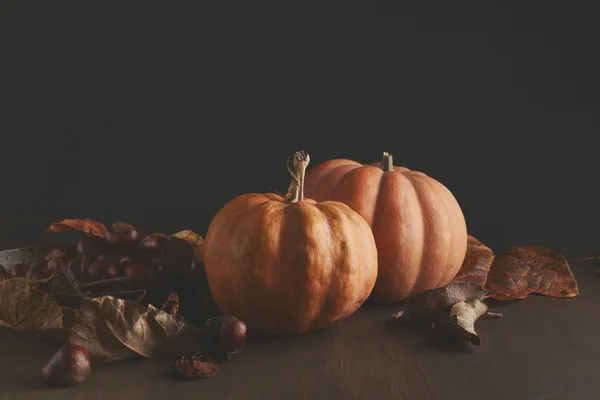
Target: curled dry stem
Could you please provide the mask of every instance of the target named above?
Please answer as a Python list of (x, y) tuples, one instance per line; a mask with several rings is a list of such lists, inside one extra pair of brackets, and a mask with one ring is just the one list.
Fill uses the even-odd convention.
[(286, 162), (286, 167), (292, 178), (292, 180), (285, 197), (285, 201), (289, 203), (295, 203), (304, 200), (304, 182), (306, 170), (310, 162), (310, 158), (309, 154), (303, 151), (299, 151), (294, 153), (293, 157)]

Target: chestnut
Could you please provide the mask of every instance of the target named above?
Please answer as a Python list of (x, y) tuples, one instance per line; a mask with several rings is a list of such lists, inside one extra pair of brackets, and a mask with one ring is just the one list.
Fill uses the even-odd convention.
[(132, 256), (126, 251), (121, 249), (122, 250), (113, 250), (103, 253), (98, 256), (98, 260), (107, 261), (118, 266), (122, 267), (133, 262)]
[(53, 258), (52, 258), (47, 261), (46, 268), (50, 274), (56, 274), (60, 268), (64, 266), (66, 267), (69, 263), (65, 258), (57, 257)]
[(0, 265), (0, 279), (3, 279), (8, 277), (8, 276), (7, 272), (5, 268), (1, 263)]
[(47, 268), (48, 261), (44, 259), (34, 260), (30, 265), (30, 269), (32, 270), (45, 269)]
[(45, 258), (47, 260), (58, 258), (67, 259), (72, 258), (75, 254), (75, 246), (71, 245), (58, 245), (48, 253)]
[(144, 251), (138, 253), (136, 257), (137, 263), (145, 265), (150, 266), (158, 270), (162, 269), (161, 268), (161, 262), (160, 255), (151, 251)]
[(12, 269), (9, 272), (9, 276), (12, 277), (25, 277), (29, 269), (29, 265), (28, 265), (24, 263), (19, 263), (15, 265), (14, 265)]
[[(49, 275), (47, 271), (43, 269), (40, 269), (36, 271), (29, 277), (33, 281), (37, 281), (39, 280), (46, 279), (50, 276)], [(32, 289), (40, 291), (48, 291), (49, 287), (49, 283), (47, 282), (40, 282), (32, 285)]]
[(149, 251), (159, 252), (162, 246), (168, 239), (164, 236), (153, 234), (147, 236), (140, 241), (139, 246), (140, 250)]
[(52, 387), (71, 386), (79, 384), (84, 381), (91, 371), (91, 364), (89, 352), (83, 347), (71, 344), (65, 344), (54, 354), (43, 368), (42, 373), (42, 377), (47, 384)]
[(103, 238), (96, 236), (86, 236), (78, 242), (76, 248), (77, 253), (81, 256), (85, 255), (87, 260), (93, 261), (97, 259), (99, 255), (105, 251), (106, 247), (106, 243)]
[(129, 247), (138, 245), (140, 239), (138, 231), (131, 225), (126, 223), (114, 223), (108, 227), (105, 233), (105, 239), (106, 243), (110, 246), (124, 246)]
[(227, 315), (219, 317), (214, 317), (207, 320), (199, 332), (199, 339), (202, 346), (205, 347), (212, 356), (217, 359), (228, 359), (238, 350), (243, 346), (247, 335), (247, 326), (243, 321), (232, 315)]
[(194, 251), (191, 245), (186, 241), (182, 239), (171, 237), (163, 244), (161, 252), (161, 264), (164, 268), (173, 270), (178, 276), (183, 277), (187, 275), (194, 260)]
[(247, 334), (247, 326), (243, 321), (232, 315), (228, 315), (220, 317), (221, 322), (219, 328), (216, 340), (216, 345), (219, 350), (227, 353), (235, 351), (242, 347), (245, 341)]
[(120, 274), (119, 267), (112, 263), (108, 261), (104, 260), (97, 260), (88, 266), (87, 273), (87, 278), (91, 281), (95, 281), (100, 280), (117, 278)]
[(205, 275), (205, 273), (204, 264), (199, 259), (195, 258), (194, 259), (187, 272), (185, 275), (186, 278), (191, 280), (195, 280)]
[(52, 279), (49, 284), (49, 289), (50, 293), (55, 294), (67, 294), (72, 292), (73, 290), (72, 286), (68, 279), (63, 274), (59, 274)]
[(45, 270), (45, 269), (47, 262), (46, 263), (45, 259), (43, 263), (39, 261), (35, 261), (30, 264), (28, 269), (25, 275), (25, 277), (31, 279), (32, 275), (41, 270)]
[(129, 284), (131, 289), (146, 288), (150, 285), (156, 282), (158, 275), (158, 271), (150, 266), (143, 265), (139, 264), (130, 264), (125, 266), (123, 271), (123, 275), (132, 279), (134, 281)]

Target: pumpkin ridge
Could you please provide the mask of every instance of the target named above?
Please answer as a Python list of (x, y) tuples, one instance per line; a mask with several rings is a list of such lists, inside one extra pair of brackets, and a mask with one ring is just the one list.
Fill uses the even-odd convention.
[[(324, 298), (321, 307), (321, 319), (326, 320), (330, 319), (332, 315), (348, 315), (348, 309), (354, 306), (354, 303), (349, 304), (345, 298), (340, 301), (340, 296), (347, 296), (349, 289), (349, 285), (347, 281), (337, 279), (337, 276), (342, 275), (346, 276), (356, 261), (354, 258), (342, 257), (342, 264), (340, 264), (340, 255), (346, 254), (347, 255), (354, 254), (352, 250), (356, 240), (354, 230), (348, 230), (348, 221), (350, 217), (347, 210), (343, 208), (344, 204), (332, 201), (320, 204), (326, 209), (324, 213), (332, 233), (332, 241), (335, 245), (329, 253), (332, 261), (329, 276), (328, 293), (336, 293), (336, 296), (328, 296)], [(351, 235), (345, 235), (341, 233), (351, 231)], [(339, 307), (345, 303), (345, 307), (341, 308)], [(318, 321), (320, 325), (324, 321)]]
[(403, 172), (401, 175), (409, 184), (417, 200), (415, 203), (418, 208), (418, 213), (421, 217), (421, 236), (418, 257), (419, 255), (418, 264), (418, 272), (416, 277), (413, 281), (411, 287), (411, 291), (414, 291), (415, 287), (420, 287), (422, 284), (424, 271), (427, 267), (423, 268), (424, 254), (426, 250), (427, 242), (427, 238), (429, 234), (428, 230), (431, 229), (427, 222), (428, 222), (424, 212), (423, 211), (423, 198), (424, 194), (419, 191), (410, 177), (415, 175), (405, 175)]
[[(319, 243), (314, 241), (312, 229), (316, 225), (311, 213), (313, 206), (303, 201), (289, 204), (285, 207), (282, 230), (287, 233), (281, 247), (285, 247), (286, 251), (280, 252), (281, 257), (277, 258), (280, 269), (286, 276), (278, 275), (278, 282), (288, 282), (287, 293), (283, 293), (283, 299), (278, 300), (284, 304), (288, 301), (297, 305), (292, 316), (288, 311), (290, 321), (285, 324), (291, 326), (293, 330), (303, 331), (312, 324), (312, 318), (307, 317), (305, 313), (311, 309), (310, 302), (311, 289), (305, 286), (310, 281), (315, 263), (311, 256), (313, 255), (310, 249), (318, 249)], [(281, 317), (286, 318), (285, 312)], [(272, 299), (274, 303), (279, 299)], [(297, 318), (304, 315), (303, 319)], [(289, 306), (283, 308), (289, 310)], [(302, 275), (294, 275), (300, 273)]]
[[(281, 217), (286, 208), (284, 203), (265, 202), (260, 205), (254, 214), (249, 214), (252, 218), (251, 225), (268, 226), (253, 235), (256, 238), (255, 247), (260, 249), (259, 253), (265, 251), (277, 251), (277, 254), (271, 258), (271, 262), (267, 265), (263, 262), (259, 263), (253, 259), (248, 260), (249, 265), (244, 266), (244, 269), (240, 275), (238, 291), (245, 292), (245, 297), (251, 301), (243, 302), (239, 302), (239, 306), (246, 316), (254, 309), (264, 307), (264, 305), (255, 303), (257, 299), (262, 299), (264, 297), (257, 295), (262, 292), (270, 292), (271, 288), (279, 278), (275, 277), (282, 246), (277, 245), (282, 242), (281, 233), (285, 231), (285, 224), (287, 220)], [(248, 284), (252, 282), (256, 282), (258, 287)], [(276, 245), (272, 245), (275, 239)], [(250, 254), (254, 255), (255, 253), (251, 251)]]
[[(437, 187), (437, 192), (440, 196), (446, 208), (446, 215), (448, 215), (452, 226), (458, 225), (461, 221), (464, 228), (465, 236), (467, 235), (466, 221), (465, 221), (463, 212), (458, 202), (450, 190), (445, 185), (438, 181), (432, 181), (431, 184)], [(461, 243), (457, 243), (458, 235), (451, 235), (451, 245), (445, 259), (448, 260), (458, 259), (458, 264), (462, 265), (466, 254), (468, 239)], [(446, 285), (447, 283), (441, 281), (440, 286)], [(457, 250), (462, 248), (461, 253)], [(459, 269), (455, 271), (458, 273)]]
[[(335, 232), (333, 220), (328, 213), (323, 210), (323, 207), (328, 208), (329, 201), (324, 203), (316, 203), (314, 208), (317, 209), (324, 220), (328, 231), (329, 231), (329, 245), (326, 247), (332, 250), (328, 255), (329, 263), (333, 268), (333, 262), (336, 258), (336, 254), (333, 254), (336, 243)], [(313, 320), (319, 326), (322, 322), (323, 317), (319, 318), (318, 316), (323, 314), (329, 301), (329, 296), (321, 296), (318, 306), (313, 314)], [(330, 293), (333, 282), (333, 274), (327, 274), (328, 280), (326, 287), (322, 286), (320, 291), (323, 293)]]
[(373, 232), (375, 232), (375, 227), (377, 219), (377, 208), (380, 203), (380, 199), (382, 194), (381, 187), (385, 173), (381, 173), (383, 174), (380, 174), (379, 181), (376, 186), (378, 192), (375, 200), (374, 203), (373, 212), (372, 210), (373, 219), (372, 223), (368, 224), (370, 225)]
[[(421, 260), (419, 268), (419, 273), (413, 287), (413, 291), (419, 292), (425, 290), (422, 288), (431, 286), (436, 287), (440, 286), (440, 277), (438, 276), (434, 283), (427, 282), (427, 278), (429, 277), (432, 270), (437, 270), (448, 267), (445, 265), (427, 265), (423, 266), (423, 259), (427, 246), (425, 239), (432, 236), (430, 231), (437, 231), (433, 226), (438, 220), (426, 221), (425, 215), (428, 215), (421, 211), (424, 225), (423, 234), (423, 243), (425, 243), (424, 249), (421, 253)], [(446, 212), (441, 214), (447, 216), (448, 211), (445, 199), (437, 193), (438, 188), (432, 184), (432, 180), (418, 175), (413, 175), (408, 179), (414, 187), (414, 180), (418, 181), (428, 188), (428, 190), (417, 190), (420, 208), (426, 201), (424, 196), (435, 196), (438, 201), (430, 201), (436, 204), (443, 203)], [(450, 240), (443, 255), (443, 259), (446, 260), (451, 252), (451, 247), (454, 235), (451, 235)], [(448, 220), (445, 222), (446, 226), (449, 222)]]
[[(418, 188), (400, 172), (394, 172), (390, 174), (385, 174), (379, 189), (379, 195), (381, 199), (378, 203), (377, 223), (373, 228), (379, 253), (379, 265), (383, 266), (382, 271), (379, 275), (373, 297), (377, 300), (388, 300), (399, 301), (412, 291), (420, 273), (415, 270), (415, 265), (422, 266), (427, 228), (421, 209), (421, 201)], [(397, 217), (391, 222), (385, 218), (388, 211)], [(400, 224), (400, 227), (391, 227), (384, 229), (383, 223), (392, 224)], [(395, 264), (399, 263), (407, 268), (399, 268)], [(415, 233), (419, 236), (419, 240), (415, 239)], [(415, 232), (418, 228), (421, 232)]]
[[(433, 275), (429, 274), (426, 276), (433, 276), (435, 279), (428, 283), (427, 287), (439, 287), (448, 284), (458, 271), (458, 268), (453, 275), (447, 272), (450, 267), (448, 262), (453, 254), (453, 243), (455, 234), (452, 232), (445, 232), (450, 235), (448, 240), (443, 240), (444, 246), (444, 250), (441, 254), (437, 254), (436, 259), (443, 259), (446, 263), (442, 265), (433, 265), (429, 268), (435, 272)], [(431, 222), (439, 224), (439, 215), (444, 216), (445, 220), (443, 223), (444, 226), (450, 226), (451, 218), (446, 198), (440, 191), (445, 188), (441, 183), (427, 179), (420, 177), (415, 177), (415, 180), (423, 183), (428, 189), (425, 193), (432, 198), (428, 199), (434, 204), (436, 204), (436, 212), (442, 203), (445, 212), (437, 212), (438, 216), (438, 220)], [(422, 274), (425, 269), (421, 270)]]

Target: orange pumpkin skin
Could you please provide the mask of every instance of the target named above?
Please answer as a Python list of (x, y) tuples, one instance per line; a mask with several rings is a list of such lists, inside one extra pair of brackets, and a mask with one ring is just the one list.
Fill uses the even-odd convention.
[(390, 302), (402, 300), (421, 292), (446, 285), (456, 276), (466, 255), (467, 243), (466, 223), (461, 208), (453, 195), (444, 185), (423, 173), (392, 165), (392, 156), (384, 152), (383, 162), (366, 165), (348, 159), (337, 159), (324, 162), (309, 170), (306, 175), (305, 186), (306, 195), (318, 201), (331, 200), (343, 202), (359, 213), (371, 226), (378, 249), (379, 265), (378, 278), (370, 299), (379, 302)]
[(277, 334), (297, 334), (316, 329), (345, 318), (354, 313), (369, 296), (377, 278), (377, 250), (370, 227), (362, 217), (346, 205), (338, 202), (317, 202), (307, 199), (291, 203), (276, 194), (246, 194), (233, 199), (218, 212), (211, 222), (204, 243), (204, 258), (206, 274), (212, 295), (222, 312), (243, 319), (251, 330)]

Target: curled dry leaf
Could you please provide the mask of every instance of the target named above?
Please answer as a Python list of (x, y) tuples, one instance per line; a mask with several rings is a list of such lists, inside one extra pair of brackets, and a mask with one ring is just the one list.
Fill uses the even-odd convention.
[(185, 240), (192, 246), (194, 250), (194, 254), (197, 259), (204, 261), (204, 240), (201, 236), (194, 232), (190, 230), (182, 230), (170, 236)]
[(162, 305), (162, 310), (167, 313), (178, 318), (181, 318), (179, 310), (180, 303), (179, 300), (179, 296), (175, 293), (173, 293), (169, 295), (167, 300), (163, 306)]
[(212, 377), (216, 374), (218, 367), (216, 362), (199, 354), (195, 354), (191, 359), (185, 356), (181, 357), (181, 359), (175, 362), (174, 369), (181, 376), (191, 380), (195, 380), (204, 379)]
[(473, 236), (468, 235), (468, 244), (466, 256), (460, 270), (452, 282), (469, 282), (477, 284), (483, 287), (487, 280), (488, 274), (495, 256), (494, 252), (490, 248), (486, 246)]
[(47, 294), (30, 288), (27, 279), (24, 278), (0, 279), (0, 326), (8, 327), (18, 331), (38, 335), (42, 335), (63, 340), (66, 336), (66, 331), (64, 323), (72, 316), (72, 312), (64, 313), (62, 307), (58, 305), (54, 299)]
[(61, 232), (80, 231), (90, 235), (104, 237), (107, 228), (104, 224), (88, 219), (63, 219), (62, 221), (53, 223), (45, 230), (48, 232)]
[(453, 305), (461, 301), (467, 301), (475, 299), (483, 300), (485, 292), (481, 286), (470, 282), (453, 282), (443, 287), (426, 291), (407, 299), (404, 309), (399, 313), (394, 314), (395, 318), (399, 319), (403, 322), (433, 322), (440, 318), (448, 315)]
[(145, 307), (131, 300), (125, 300), (107, 296), (95, 298), (85, 298), (79, 309), (78, 317), (69, 333), (69, 342), (86, 348), (93, 355), (104, 357), (108, 361), (113, 361), (141, 357), (149, 358), (158, 355), (165, 347), (178, 346), (185, 347), (196, 340), (194, 328), (174, 316), (151, 305)]
[(502, 300), (524, 299), (532, 292), (551, 297), (568, 298), (575, 297), (579, 295), (577, 282), (571, 271), (567, 261), (563, 255), (550, 249), (539, 246), (521, 246), (507, 249), (497, 254), (490, 271), (486, 285), (487, 297)]
[(457, 334), (458, 336), (476, 346), (480, 346), (480, 339), (475, 330), (474, 325), (478, 318), (485, 314), (488, 309), (487, 304), (477, 298), (466, 301), (460, 301), (452, 306), (448, 318), (440, 319), (434, 322), (433, 329), (435, 333), (440, 334), (453, 336)]
[(393, 319), (399, 322), (432, 323), (434, 332), (446, 336), (459, 337), (479, 347), (480, 340), (474, 329), (475, 321), (484, 314), (492, 316), (501, 317), (501, 313), (487, 313), (488, 307), (484, 302), (485, 291), (480, 285), (470, 282), (452, 282), (446, 286), (426, 291), (409, 298), (403, 310), (392, 315)]

